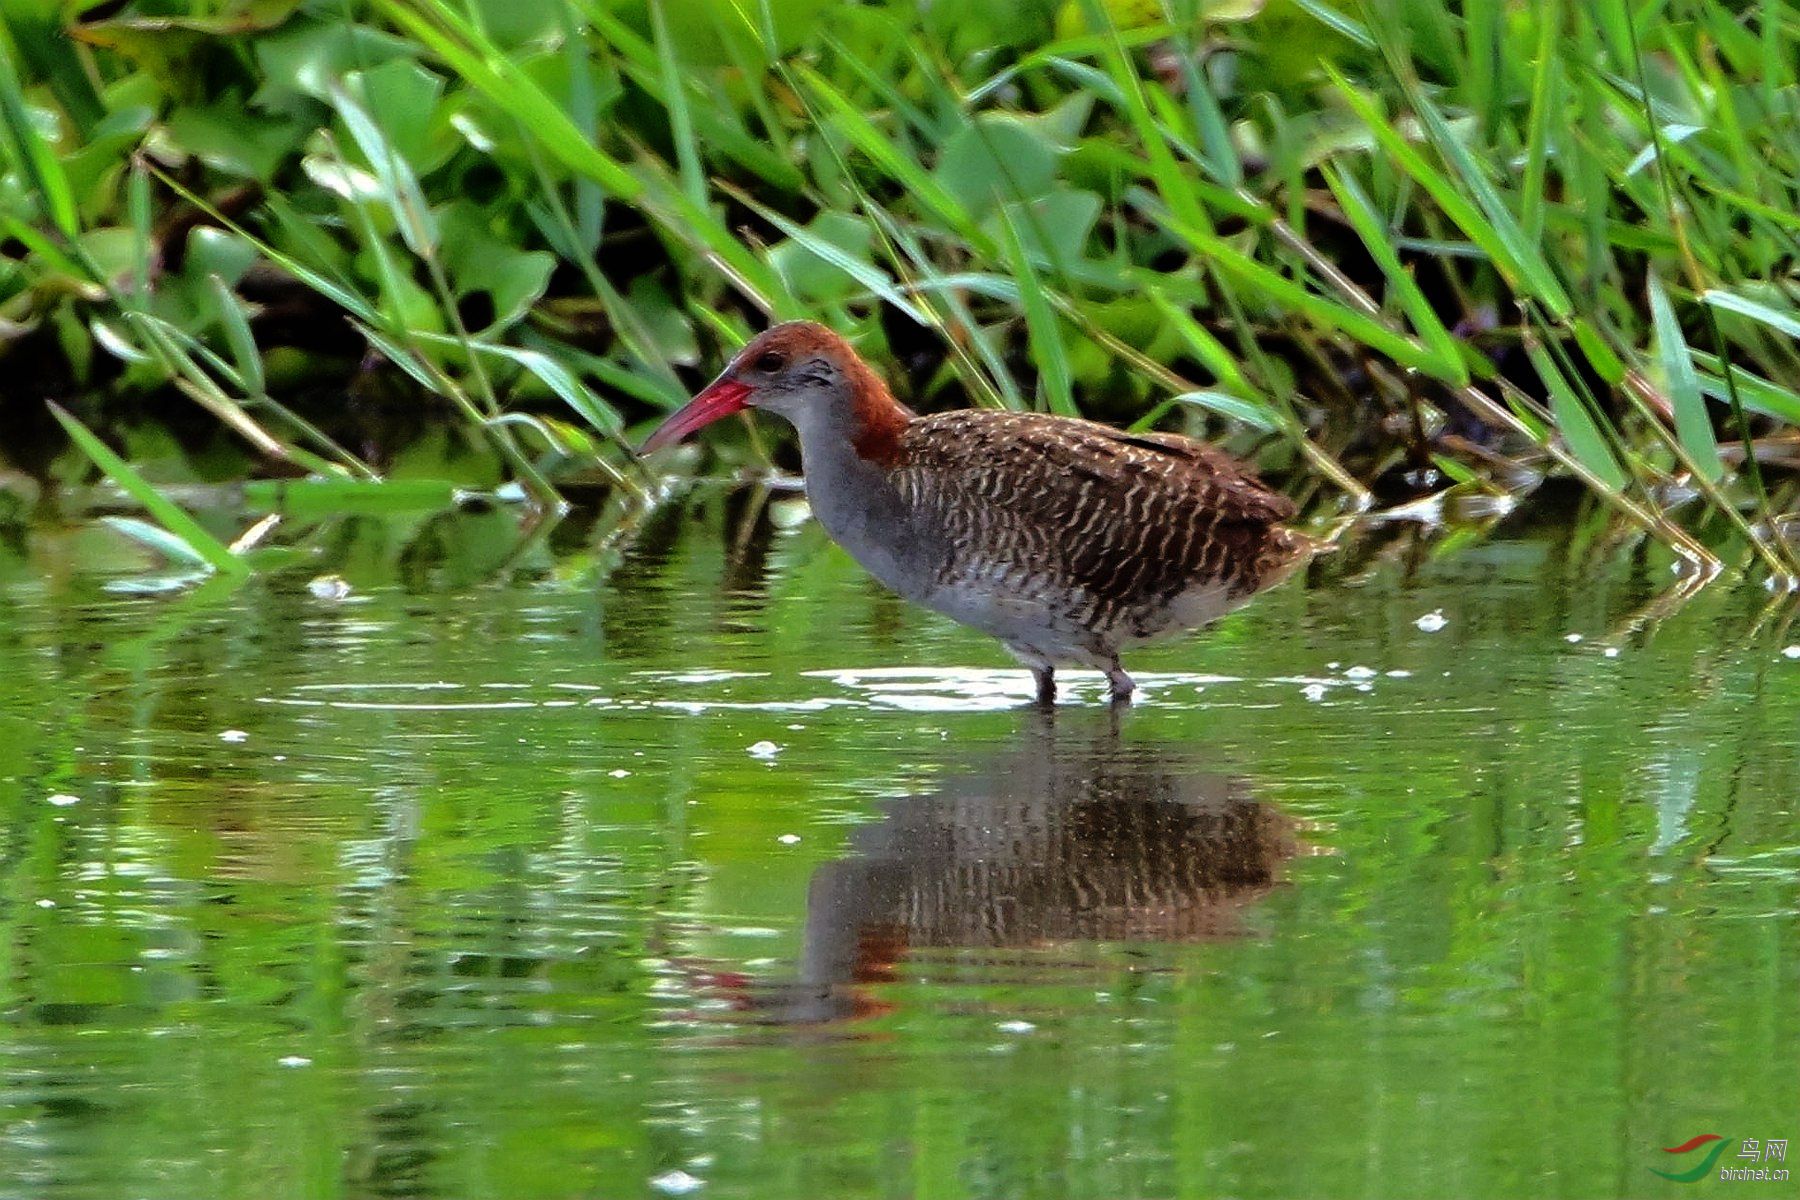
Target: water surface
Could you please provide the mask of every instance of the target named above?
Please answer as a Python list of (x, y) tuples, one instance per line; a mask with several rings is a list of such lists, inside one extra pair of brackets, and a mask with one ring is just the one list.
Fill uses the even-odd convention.
[(704, 493), (624, 541), (577, 520), (520, 549), (507, 513), (330, 527), (292, 569), (238, 588), (134, 593), (153, 572), (105, 530), (45, 531), (0, 549), (1, 1188), (17, 1197), (616, 1197), (1641, 1196), (1681, 1191), (1649, 1173), (1695, 1133), (1774, 1139), (1800, 1132), (1793, 1053), (1800, 1027), (1799, 840), (1800, 632), (1756, 590), (1715, 587), (1677, 607), (1667, 562), (1585, 520), (1435, 541), (1410, 528), (1375, 531), (1204, 636), (1137, 656), (1142, 702), (1115, 717), (1098, 676), (1074, 675), (1052, 720), (1026, 707), (1031, 681), (994, 645), (886, 596), (789, 509)]

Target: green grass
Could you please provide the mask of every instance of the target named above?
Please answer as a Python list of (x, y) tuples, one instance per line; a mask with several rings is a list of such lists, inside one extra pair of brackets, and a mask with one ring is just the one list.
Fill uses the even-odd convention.
[[(243, 444), (243, 474), (381, 480), (399, 447), (348, 438), (348, 415), (316, 397), (375, 374), (431, 404), (540, 505), (588, 475), (629, 492), (645, 486), (626, 444), (761, 324), (804, 313), (843, 329), (923, 407), (987, 403), (1186, 427), (1306, 481), (1318, 509), (1358, 509), (1427, 489), (1516, 493), (1521, 479), (1565, 472), (1706, 574), (1728, 566), (1791, 581), (1795, 554), (1774, 532), (1796, 500), (1790, 445), (1800, 413), (1800, 85), (1800, 8), (1793, 4), (1392, 2), (1006, 0), (843, 6), (809, 0), (589, 0), (512, 6), (490, 0), (242, 1), (176, 15), (136, 2), (88, 23), (0, 0), (0, 351), (67, 365), (54, 385), (9, 389), (0, 410), (61, 399), (103, 435), (134, 395), (185, 396)], [(272, 288), (364, 347), (357, 361), (287, 346), (263, 296)]]

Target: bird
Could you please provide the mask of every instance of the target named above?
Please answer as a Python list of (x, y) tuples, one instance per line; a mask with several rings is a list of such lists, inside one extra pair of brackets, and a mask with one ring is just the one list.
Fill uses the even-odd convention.
[(881, 583), (902, 597), (998, 639), (1034, 675), (1038, 705), (1054, 705), (1058, 667), (1103, 670), (1114, 704), (1128, 704), (1136, 687), (1119, 658), (1130, 647), (1206, 626), (1291, 574), (1321, 543), (1287, 525), (1296, 506), (1228, 453), (1171, 432), (1131, 432), (1072, 416), (982, 408), (919, 415), (896, 399), (880, 375), (837, 332), (812, 321), (791, 321), (773, 325), (750, 340), (716, 378), (664, 421), (639, 448), (646, 457), (731, 414), (754, 408), (783, 418), (798, 431), (806, 493), (813, 513), (828, 534)]

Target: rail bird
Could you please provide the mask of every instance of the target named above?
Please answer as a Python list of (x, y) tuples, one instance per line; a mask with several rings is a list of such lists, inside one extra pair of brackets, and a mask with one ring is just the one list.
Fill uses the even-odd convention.
[(1077, 666), (1105, 671), (1114, 702), (1129, 701), (1135, 686), (1119, 660), (1126, 648), (1205, 626), (1290, 574), (1317, 545), (1287, 525), (1295, 506), (1227, 453), (1182, 435), (1122, 431), (1093, 421), (1034, 413), (978, 409), (919, 416), (897, 401), (879, 375), (838, 334), (814, 322), (798, 321), (774, 325), (750, 341), (714, 380), (649, 436), (640, 452), (649, 454), (746, 407), (785, 418), (798, 432), (809, 504), (824, 530), (880, 582), (901, 596), (999, 639), (1035, 676), (1039, 704), (1054, 703), (1056, 667)]

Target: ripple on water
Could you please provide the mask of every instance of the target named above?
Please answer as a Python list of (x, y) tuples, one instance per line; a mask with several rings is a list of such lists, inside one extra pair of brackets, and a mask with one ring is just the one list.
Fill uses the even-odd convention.
[[(590, 708), (621, 711), (669, 710), (699, 715), (710, 711), (816, 712), (837, 708), (883, 709), (922, 713), (1006, 711), (1032, 703), (1036, 681), (1028, 670), (963, 667), (873, 667), (800, 671), (800, 678), (828, 681), (847, 694), (750, 699), (706, 693), (723, 685), (733, 692), (744, 681), (758, 681), (779, 688), (781, 678), (770, 672), (712, 670), (631, 672), (624, 687), (577, 681), (460, 683), (440, 681), (311, 683), (296, 685), (289, 694), (257, 697), (263, 704), (354, 710), (448, 712), (570, 707), (579, 703)], [(1258, 691), (1299, 689), (1308, 700), (1323, 700), (1340, 689), (1367, 694), (1385, 682), (1410, 678), (1410, 671), (1355, 667), (1339, 675), (1273, 675), (1262, 678), (1199, 672), (1145, 672), (1134, 674), (1136, 706), (1181, 708), (1278, 703)], [(1109, 699), (1105, 674), (1093, 671), (1061, 671), (1057, 678), (1064, 702), (1103, 704)], [(450, 698), (448, 693), (514, 692), (506, 699)], [(562, 692), (587, 696), (580, 702), (557, 696), (530, 696), (531, 691)], [(421, 692), (445, 698), (414, 699)]]

